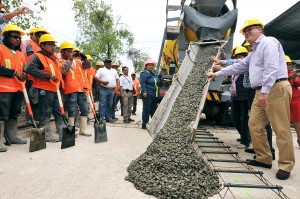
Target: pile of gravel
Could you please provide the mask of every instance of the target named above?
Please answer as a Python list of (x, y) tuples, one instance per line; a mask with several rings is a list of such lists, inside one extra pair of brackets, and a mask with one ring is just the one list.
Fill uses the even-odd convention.
[(178, 97), (175, 102), (168, 119), (164, 126), (150, 145), (145, 153), (131, 163), (128, 168), (128, 175), (125, 180), (132, 182), (138, 190), (162, 199), (167, 198), (206, 198), (215, 195), (218, 191), (220, 187), (218, 176), (215, 173), (205, 162), (202, 158), (197, 155), (188, 140), (190, 133), (188, 129), (189, 124), (195, 120), (203, 88), (207, 81), (206, 70), (211, 67), (212, 62), (209, 56), (217, 54), (217, 49), (215, 45), (201, 46), (196, 58), (195, 65), (188, 77)]

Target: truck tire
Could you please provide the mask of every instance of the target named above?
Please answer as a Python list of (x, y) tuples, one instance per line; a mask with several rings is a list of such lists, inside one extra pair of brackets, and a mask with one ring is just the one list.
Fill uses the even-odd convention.
[(228, 126), (231, 121), (229, 112), (228, 110), (230, 106), (230, 103), (228, 102), (223, 102), (219, 104), (220, 107), (219, 111), (220, 110), (216, 118), (216, 124), (220, 126)]

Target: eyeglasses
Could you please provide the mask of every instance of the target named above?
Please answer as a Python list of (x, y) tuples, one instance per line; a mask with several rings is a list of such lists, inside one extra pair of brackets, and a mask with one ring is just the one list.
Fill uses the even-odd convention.
[(16, 35), (11, 35), (8, 37), (12, 37), (12, 38), (21, 40), (21, 37)]
[(45, 45), (52, 46), (52, 47), (56, 47), (56, 44), (51, 42), (45, 42)]
[(252, 30), (257, 28), (257, 26), (251, 26), (244, 29), (244, 34), (245, 34), (251, 31)]

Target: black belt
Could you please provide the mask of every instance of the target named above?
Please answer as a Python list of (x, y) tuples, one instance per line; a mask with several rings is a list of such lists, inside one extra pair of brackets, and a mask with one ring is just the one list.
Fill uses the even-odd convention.
[[(282, 78), (278, 79), (274, 82), (277, 83), (283, 81), (285, 81), (289, 79), (287, 78)], [(252, 88), (256, 90), (261, 90), (262, 86), (259, 86), (257, 87)]]
[(133, 92), (133, 90), (124, 90), (127, 92)]

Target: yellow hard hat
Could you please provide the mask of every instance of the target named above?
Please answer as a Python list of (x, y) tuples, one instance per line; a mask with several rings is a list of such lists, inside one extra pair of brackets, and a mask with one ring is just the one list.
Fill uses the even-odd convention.
[(74, 47), (73, 52), (78, 52), (82, 53), (82, 51), (80, 49), (76, 48), (75, 49)]
[(240, 33), (244, 34), (244, 29), (250, 26), (257, 25), (262, 26), (260, 27), (264, 28), (264, 24), (260, 21), (258, 19), (254, 19), (253, 17), (253, 19), (249, 19), (244, 22), (243, 27), (240, 31)]
[(91, 56), (92, 55), (86, 55), (87, 59), (89, 59), (91, 62), (93, 60)]
[(11, 32), (9, 31), (19, 32), (20, 34), (20, 36), (24, 36), (25, 34), (26, 33), (22, 31), (18, 26), (12, 24), (8, 24), (5, 26), (4, 27), (2, 31), (2, 36), (4, 36), (5, 32)]
[(103, 66), (105, 64), (103, 62), (99, 61), (97, 61), (96, 64), (96, 66)]
[(248, 54), (248, 50), (244, 47), (240, 46), (241, 47), (237, 47), (234, 52), (234, 56), (238, 55), (239, 54), (245, 54), (243, 53)]
[(247, 40), (244, 44), (245, 47), (250, 46), (250, 44)]
[(31, 28), (29, 32), (29, 34), (31, 34), (35, 33), (38, 28), (36, 27), (32, 28)]
[(74, 49), (74, 45), (70, 42), (66, 41), (63, 41), (60, 46), (60, 50), (65, 49)]
[(45, 34), (41, 36), (39, 40), (39, 44), (43, 43), (44, 42), (53, 42), (57, 43), (57, 41), (53, 38), (54, 37), (49, 34)]
[(34, 33), (41, 32), (45, 32), (47, 34), (51, 34), (43, 27), (37, 27)]
[(286, 63), (291, 63), (292, 61), (289, 56), (285, 55)]
[(235, 49), (241, 46), (242, 45), (236, 45), (232, 48), (231, 53), (233, 55), (234, 55), (234, 51), (237, 50)]

